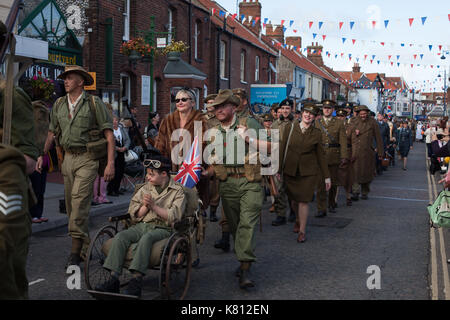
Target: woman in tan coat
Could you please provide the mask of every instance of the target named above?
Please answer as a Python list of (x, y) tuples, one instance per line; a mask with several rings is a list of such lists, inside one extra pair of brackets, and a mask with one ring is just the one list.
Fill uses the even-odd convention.
[(313, 201), (314, 193), (317, 181), (321, 173), (324, 178), (327, 192), (331, 186), (331, 181), (324, 150), (322, 145), (320, 128), (319, 130), (312, 125), (318, 112), (317, 108), (314, 104), (306, 103), (303, 108), (301, 118), (301, 122), (294, 121), (291, 125), (285, 126), (281, 135), (283, 139), (280, 143), (280, 172), (285, 183), (286, 187), (286, 192), (289, 198), (293, 203), (292, 207), (297, 212), (297, 219), (295, 224), (294, 231), (299, 233), (297, 240), (299, 243), (306, 241), (305, 232), (309, 208), (308, 203)]
[[(204, 116), (201, 111), (195, 109), (196, 101), (196, 97), (192, 90), (187, 88), (179, 90), (175, 97), (176, 106), (176, 110), (170, 114), (161, 122), (158, 135), (155, 142), (155, 148), (159, 150), (163, 156), (172, 160), (172, 172), (178, 172), (179, 168), (186, 157), (193, 142), (195, 136), (201, 134), (203, 136), (208, 127), (207, 123)], [(209, 205), (209, 180), (206, 170), (202, 170), (202, 175), (200, 180), (196, 187), (199, 193), (199, 196), (203, 203), (202, 209), (206, 210)], [(190, 141), (183, 141), (182, 130), (176, 129), (185, 129), (190, 134)], [(202, 140), (203, 142), (201, 151), (201, 155), (207, 144)], [(178, 154), (172, 156), (172, 151), (177, 147)], [(175, 140), (177, 141), (172, 141), (172, 136), (177, 137), (181, 132), (181, 136)], [(194, 133), (196, 127), (194, 127), (196, 122), (200, 130)], [(181, 145), (186, 142), (187, 146), (183, 151)], [(202, 166), (206, 169), (207, 165), (203, 162)], [(178, 159), (173, 159), (178, 157)]]

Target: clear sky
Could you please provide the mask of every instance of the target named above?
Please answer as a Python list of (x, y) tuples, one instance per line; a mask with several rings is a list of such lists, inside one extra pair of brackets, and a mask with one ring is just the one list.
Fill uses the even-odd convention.
[[(325, 64), (337, 71), (350, 71), (356, 61), (361, 65), (361, 71), (369, 73), (374, 72), (384, 73), (388, 76), (403, 76), (409, 86), (424, 91), (443, 91), (444, 82), (443, 77), (445, 69), (447, 74), (447, 88), (449, 85), (450, 65), (450, 50), (450, 0), (370, 0), (339, 0), (306, 1), (302, 0), (260, 0), (262, 7), (261, 21), (267, 19), (274, 24), (279, 24), (285, 19), (284, 25), (287, 29), (285, 36), (302, 36), (302, 46), (306, 47), (313, 42), (323, 45), (323, 56)], [(232, 14), (237, 13), (239, 0), (216, 0), (219, 4)], [(444, 61), (440, 58), (443, 54), (448, 57)], [(330, 52), (329, 58), (325, 52)], [(441, 72), (442, 77), (436, 77)], [(291, 28), (290, 21), (294, 21)], [(375, 28), (372, 21), (376, 21)], [(343, 22), (341, 29), (339, 22)]]

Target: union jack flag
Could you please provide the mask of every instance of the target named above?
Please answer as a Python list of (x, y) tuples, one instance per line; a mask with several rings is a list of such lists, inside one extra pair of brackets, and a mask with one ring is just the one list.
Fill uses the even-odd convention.
[(201, 168), (200, 160), (201, 160), (200, 156), (200, 152), (198, 140), (198, 137), (196, 136), (191, 147), (189, 152), (186, 158), (183, 162), (174, 180), (181, 183), (184, 187), (193, 188), (197, 184), (200, 179), (202, 169)]

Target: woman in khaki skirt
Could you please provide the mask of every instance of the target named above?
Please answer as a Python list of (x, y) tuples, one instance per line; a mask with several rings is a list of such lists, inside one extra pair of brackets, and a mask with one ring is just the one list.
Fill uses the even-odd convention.
[(303, 108), (300, 122), (294, 121), (292, 126), (285, 126), (282, 135), (283, 139), (280, 143), (280, 170), (286, 186), (286, 191), (289, 198), (293, 203), (292, 208), (294, 208), (297, 214), (297, 219), (295, 224), (294, 231), (299, 233), (297, 240), (299, 243), (306, 241), (305, 232), (309, 208), (308, 203), (313, 201), (315, 188), (321, 172), (325, 178), (326, 190), (328, 191), (331, 186), (331, 181), (329, 172), (321, 139), (321, 131), (313, 126), (314, 119), (318, 112), (318, 108), (313, 103), (306, 103)]

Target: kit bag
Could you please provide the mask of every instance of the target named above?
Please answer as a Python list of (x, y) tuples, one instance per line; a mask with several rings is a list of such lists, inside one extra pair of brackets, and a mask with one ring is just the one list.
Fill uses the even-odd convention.
[(444, 190), (443, 189), (433, 204), (428, 206), (427, 209), (429, 213), (433, 226), (437, 227), (441, 227), (450, 228), (450, 191)]

